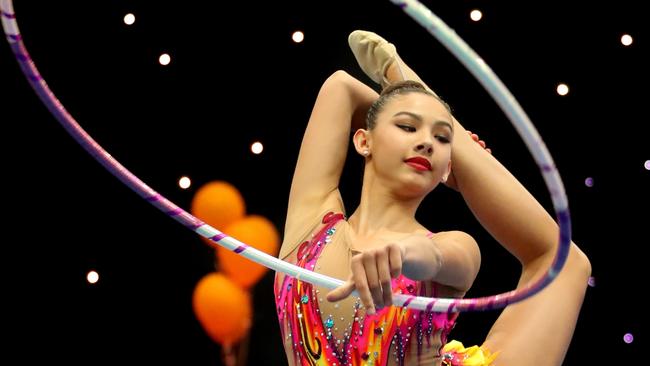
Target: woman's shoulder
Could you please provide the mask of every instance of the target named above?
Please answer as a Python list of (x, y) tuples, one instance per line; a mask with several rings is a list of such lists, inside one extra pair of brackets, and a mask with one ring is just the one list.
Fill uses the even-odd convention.
[(471, 254), (475, 257), (480, 261), (481, 255), (480, 249), (474, 237), (467, 233), (463, 231), (457, 230), (453, 230), (449, 231), (445, 231), (433, 233), (432, 231), (428, 237), (435, 241), (443, 241), (447, 243), (452, 243), (454, 248), (455, 247), (467, 253)]
[(427, 237), (434, 239), (452, 239), (465, 241), (469, 240), (474, 241), (474, 238), (469, 234), (463, 231), (458, 230), (442, 231), (436, 232), (430, 231), (425, 228)]
[(344, 219), (345, 215), (340, 208), (334, 207), (327, 207), (315, 213), (304, 212), (303, 215), (299, 215), (291, 221), (287, 220), (281, 248), (279, 258), (284, 259), (303, 242), (310, 239), (312, 233), (316, 232), (322, 227), (330, 223), (334, 220)]

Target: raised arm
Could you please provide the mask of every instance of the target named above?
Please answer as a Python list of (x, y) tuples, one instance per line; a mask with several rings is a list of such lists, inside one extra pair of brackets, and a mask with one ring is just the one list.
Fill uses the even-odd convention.
[(377, 93), (367, 86), (343, 71), (337, 71), (324, 82), (317, 96), (303, 139), (291, 186), (285, 230), (285, 240), (280, 256), (282, 257), (294, 248), (286, 247), (296, 244), (290, 241), (323, 210), (329, 208), (343, 208), (338, 187), (347, 152), (352, 129), (362, 126), (368, 108), (377, 97)]
[[(455, 120), (457, 130), (452, 147), (452, 169), (457, 188), (476, 217), (491, 235), (517, 258), (523, 264), (519, 286), (523, 286), (543, 275), (550, 264), (556, 251), (559, 230), (555, 221), (541, 205), (500, 162), (471, 139), (462, 125)], [(485, 342), (485, 346), (500, 353), (495, 365), (561, 365), (573, 333), (586, 288), (591, 269), (588, 258), (573, 244), (569, 259), (560, 275), (542, 292), (521, 303), (510, 306), (504, 310), (492, 328)], [(396, 53), (372, 51), (374, 49), (395, 50), (393, 46), (374, 33), (356, 31), (351, 34), (349, 41), (358, 62), (369, 76), (377, 75), (370, 70), (380, 65), (389, 65), (382, 67), (388, 82), (404, 78), (422, 82), (415, 72), (406, 65)], [(388, 60), (373, 59), (373, 57), (388, 57)]]

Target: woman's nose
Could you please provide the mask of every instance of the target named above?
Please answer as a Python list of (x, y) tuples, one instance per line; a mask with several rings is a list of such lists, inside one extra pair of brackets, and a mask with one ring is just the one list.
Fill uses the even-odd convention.
[(418, 152), (423, 153), (429, 155), (433, 153), (433, 147), (431, 143), (425, 142), (424, 143), (418, 144), (415, 149)]

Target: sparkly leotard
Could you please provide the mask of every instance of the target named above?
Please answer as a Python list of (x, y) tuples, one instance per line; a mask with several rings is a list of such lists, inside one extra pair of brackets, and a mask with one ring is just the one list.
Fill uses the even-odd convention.
[[(323, 298), (328, 291), (289, 276), (277, 275), (275, 287), (276, 308), (286, 351), (292, 365), (439, 365), (446, 359), (450, 364), (457, 355), (451, 353), (441, 354), (447, 335), (454, 325), (457, 314), (437, 313), (393, 306), (380, 309), (373, 315), (366, 315), (358, 299), (352, 297), (333, 304)], [(350, 267), (351, 249), (335, 234), (344, 218), (342, 214), (330, 213), (325, 215), (310, 237), (292, 251), (297, 265), (332, 277), (346, 278)], [(422, 296), (435, 296), (436, 284), (414, 281), (401, 276), (392, 280), (393, 290), (400, 293)]]

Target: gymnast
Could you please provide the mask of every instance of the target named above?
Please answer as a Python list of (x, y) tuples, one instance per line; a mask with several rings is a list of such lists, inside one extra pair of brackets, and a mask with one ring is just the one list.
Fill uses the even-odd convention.
[[(561, 365), (570, 342), (585, 293), (591, 269), (589, 260), (573, 242), (567, 261), (559, 275), (544, 290), (522, 302), (507, 306), (495, 322), (482, 345), (465, 348), (459, 341), (446, 341), (459, 313), (440, 313), (392, 306), (393, 293), (444, 298), (462, 298), (472, 285), (480, 266), (480, 250), (472, 235), (459, 231), (431, 232), (414, 218), (421, 201), (441, 183), (459, 192), (483, 227), (521, 263), (520, 288), (544, 275), (557, 251), (558, 225), (541, 205), (490, 152), (483, 141), (463, 127), (453, 116), (448, 105), (437, 96), (397, 54), (395, 46), (373, 32), (355, 31), (349, 35), (349, 45), (363, 71), (384, 89), (380, 94), (343, 71), (335, 71), (321, 86), (304, 135), (290, 190), (284, 238), (279, 258), (304, 268), (336, 278), (346, 279), (345, 284), (331, 291), (277, 272), (275, 284), (277, 309), (288, 365)], [(347, 216), (338, 187), (351, 136), (354, 150), (365, 160), (360, 204)], [(359, 297), (350, 296), (355, 290)]]

